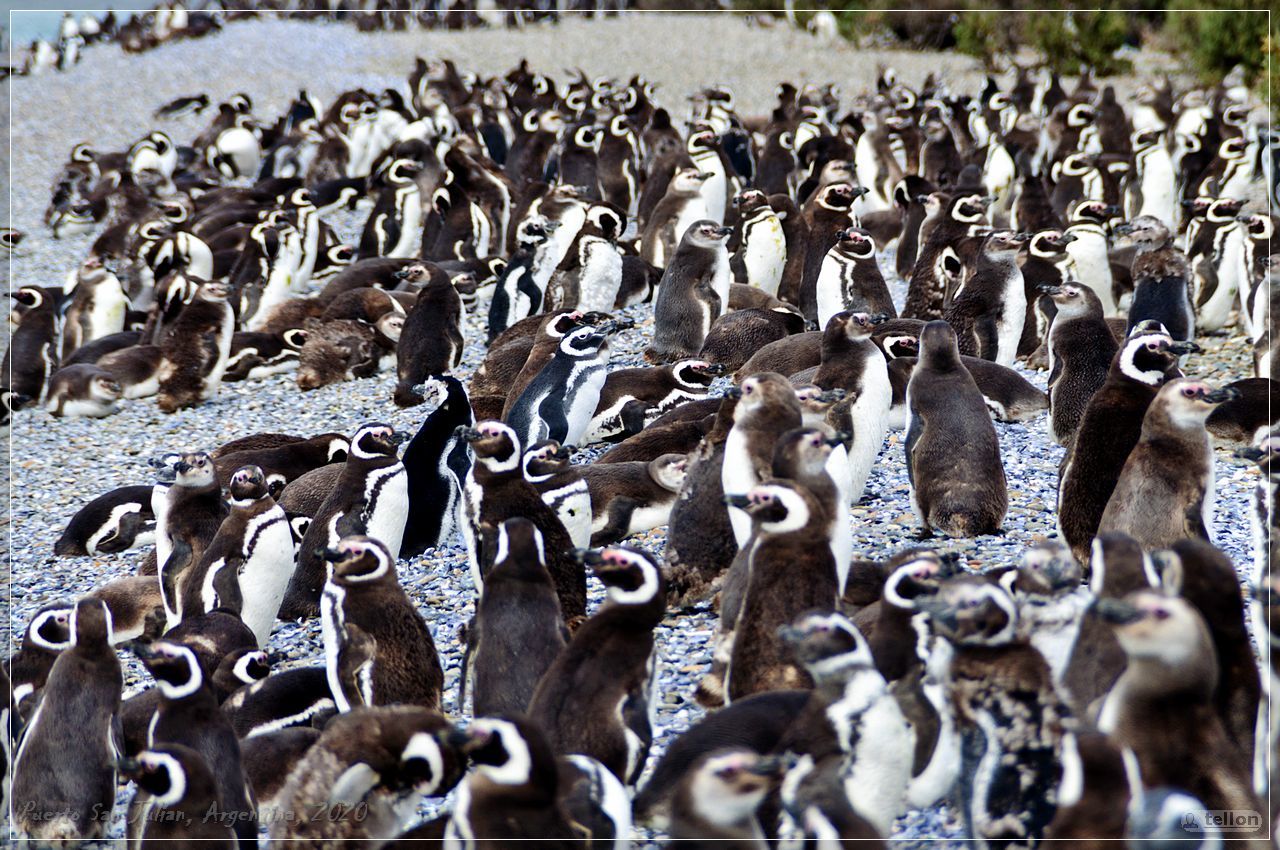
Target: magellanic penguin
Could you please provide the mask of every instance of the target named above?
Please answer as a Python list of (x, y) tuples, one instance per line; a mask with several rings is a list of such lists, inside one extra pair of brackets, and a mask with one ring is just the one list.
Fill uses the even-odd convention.
[[(371, 681), (370, 694), (375, 705), (410, 703), (433, 709), (440, 708), (443, 685), (443, 674), (434, 642), (424, 620), (405, 593), (396, 576), (394, 561), (385, 545), (371, 537), (345, 536), (324, 552), (328, 575), (320, 601), (326, 659), (336, 658), (346, 625), (355, 625), (376, 642)], [(341, 692), (341, 683), (330, 681), (331, 691)], [(331, 676), (338, 668), (337, 663), (327, 663)]]
[(120, 664), (109, 642), (112, 630), (109, 608), (98, 599), (84, 599), (77, 603), (69, 622), (69, 644), (53, 664), (38, 704), (27, 722), (11, 768), (10, 801), (17, 835), (42, 843), (70, 844), (103, 836), (115, 809), (116, 759), (122, 744), (119, 714), (123, 677)]
[(695, 168), (686, 168), (678, 171), (672, 176), (665, 193), (645, 222), (641, 236), (640, 255), (650, 265), (663, 269), (671, 265), (686, 234), (697, 223), (715, 218), (718, 222), (720, 217), (711, 215), (701, 194), (702, 185), (712, 176)]
[(153, 485), (132, 485), (115, 489), (93, 499), (74, 514), (63, 533), (54, 544), (53, 553), (60, 556), (78, 556), (116, 553), (147, 545), (155, 540), (155, 519), (151, 505)]
[(461, 507), (462, 487), (471, 464), (470, 449), (457, 433), (457, 428), (473, 426), (474, 419), (466, 391), (459, 379), (450, 375), (428, 378), (424, 384), (414, 388), (417, 395), (423, 398), (429, 412), (416, 434), (406, 446), (402, 460), (408, 480), (408, 510), (400, 553), (406, 557), (416, 556), (426, 549), (448, 543), (458, 531)]
[(626, 789), (616, 777), (595, 759), (582, 755), (557, 756), (539, 727), (519, 714), (478, 719), (449, 737), (475, 767), (460, 787), (444, 834), (443, 845), (448, 850), (494, 850), (527, 840), (550, 841), (565, 847), (578, 845), (586, 837), (607, 850), (624, 850), (630, 844), (631, 816)]
[(1176, 342), (1193, 339), (1196, 331), (1196, 319), (1190, 292), (1192, 270), (1185, 254), (1173, 244), (1173, 232), (1156, 218), (1147, 216), (1119, 226), (1115, 229), (1124, 239), (1123, 243), (1135, 246), (1137, 251), (1132, 268), (1134, 294), (1128, 315), (1130, 331), (1145, 319), (1159, 321)]
[(542, 534), (529, 520), (518, 517), (504, 521), (498, 531), (498, 557), (487, 575), (485, 591), (478, 602), (476, 613), (466, 628), (468, 688), (471, 694), (474, 717), (526, 712), (539, 681), (566, 644), (566, 632), (554, 584), (547, 570)]
[(720, 748), (704, 755), (689, 769), (673, 792), (669, 832), (675, 847), (700, 849), (764, 850), (768, 847), (756, 812), (767, 795), (780, 783), (785, 760), (775, 756), (766, 756), (746, 748)]
[(733, 230), (704, 219), (692, 225), (681, 241), (659, 284), (654, 310), (654, 339), (644, 355), (647, 361), (659, 363), (697, 356), (712, 325), (728, 308), (731, 274), (725, 241)]
[(777, 630), (808, 610), (833, 610), (838, 596), (838, 575), (830, 544), (830, 519), (813, 493), (796, 483), (779, 479), (756, 487), (744, 494), (726, 493), (726, 497), (750, 512), (755, 539), (747, 565), (748, 580), (733, 627), (731, 649), (724, 679), (725, 702), (736, 700), (764, 690), (809, 686), (812, 680), (777, 640)]
[(397, 454), (397, 446), (408, 437), (383, 423), (368, 423), (357, 429), (350, 442), (350, 451), (337, 483), (313, 518), (300, 545), (298, 563), (280, 610), (282, 619), (316, 615), (324, 579), (323, 551), (345, 536), (363, 534), (378, 540), (387, 548), (393, 562), (398, 559), (408, 513), (408, 475)]
[[(802, 424), (802, 413), (795, 391), (786, 379), (775, 373), (762, 373), (749, 378), (732, 391), (739, 398), (733, 412), (733, 425), (726, 438), (721, 473), (722, 488), (725, 495), (742, 495), (771, 476), (775, 444), (782, 435)], [(730, 503), (729, 515), (738, 547), (742, 548), (751, 533), (752, 522), (746, 511)]]
[(883, 314), (891, 318), (896, 317), (896, 311), (878, 264), (875, 242), (868, 232), (860, 228), (850, 228), (843, 231), (824, 259), (816, 281), (816, 309), (818, 326), (825, 328), (830, 318), (838, 312), (848, 311)]
[[(382, 706), (356, 709), (333, 718), (295, 767), (275, 800), (281, 816), (269, 823), (270, 841), (288, 846), (335, 847), (356, 845), (365, 841), (386, 841), (389, 836), (397, 836), (417, 820), (417, 810), (425, 798), (444, 796), (459, 782), (465, 769), (465, 758), (449, 740), (451, 728), (447, 720), (437, 712), (417, 706)], [(287, 812), (322, 812), (319, 818), (288, 817)]]
[(174, 482), (166, 488), (153, 488), (152, 507), (157, 522), (156, 531), (155, 562), (167, 615), (171, 626), (181, 618), (181, 585), (184, 573), (200, 562), (206, 549), (215, 537), (228, 509), (222, 499), (213, 461), (202, 451), (171, 457)]
[(14, 719), (29, 716), (39, 693), (46, 683), (49, 673), (59, 654), (71, 645), (70, 622), (76, 605), (68, 599), (45, 604), (29, 620), (24, 631), (20, 648), (5, 660), (4, 670), (11, 687), (11, 702), (17, 713)]
[(201, 284), (192, 300), (182, 311), (161, 342), (162, 364), (160, 368), (158, 405), (162, 412), (171, 413), (179, 409), (196, 405), (217, 395), (229, 356), (235, 321), (233, 308), (227, 301), (230, 291), (227, 285), (218, 281), (208, 281)]
[(1070, 445), (1090, 400), (1105, 382), (1118, 346), (1104, 318), (1102, 305), (1092, 289), (1069, 281), (1061, 286), (1044, 288), (1040, 291), (1053, 300), (1056, 310), (1048, 335), (1050, 424), (1050, 434), (1059, 445)]
[(1099, 728), (1133, 753), (1145, 788), (1176, 785), (1196, 795), (1207, 809), (1263, 811), (1263, 804), (1252, 791), (1252, 766), (1229, 738), (1211, 698), (1219, 676), (1219, 663), (1204, 619), (1188, 601), (1151, 588), (1132, 593), (1121, 600), (1107, 600), (1099, 605), (1098, 615), (1111, 624), (1129, 662), (1124, 672), (1105, 698), (1098, 720)]
[(609, 321), (599, 326), (583, 325), (563, 335), (552, 359), (523, 390), (506, 415), (505, 420), (515, 431), (522, 445), (527, 446), (545, 439), (555, 440), (563, 444), (576, 444), (584, 437), (599, 403), (601, 391), (605, 383), (610, 352), (609, 337), (618, 327)]
[(614, 370), (608, 374), (602, 387), (598, 404), (583, 439), (586, 444), (607, 440), (615, 440), (638, 433), (659, 416), (685, 402), (705, 398), (713, 380), (725, 372), (723, 367), (702, 360), (687, 359), (662, 367), (642, 367)]
[(1163, 385), (1145, 414), (1139, 440), (1129, 455), (1099, 523), (1099, 531), (1120, 531), (1133, 536), (1145, 549), (1166, 548), (1189, 536), (1212, 541), (1214, 529), (1215, 475), (1213, 454), (1204, 422), (1217, 405), (1232, 399), (1237, 392), (1229, 388), (1215, 390), (1201, 382), (1178, 378)]
[(541, 678), (528, 705), (529, 718), (544, 728), (553, 751), (588, 755), (601, 763), (623, 783), (634, 787), (643, 769), (654, 737), (658, 673), (653, 632), (666, 612), (666, 594), (661, 571), (648, 555), (634, 548), (610, 547), (597, 552), (588, 550), (581, 555), (608, 589), (606, 604), (583, 624)]
[(590, 494), (592, 517), (591, 545), (600, 546), (616, 543), (628, 536), (668, 524), (673, 507), (686, 479), (689, 466), (689, 455), (682, 453), (665, 453), (650, 461), (628, 461), (590, 464), (582, 467), (581, 473)]
[(907, 397), (910, 418), (905, 446), (913, 505), (926, 535), (936, 530), (951, 536), (965, 537), (995, 533), (1000, 529), (1007, 507), (1006, 480), (997, 437), (980, 390), (959, 359), (954, 332), (946, 322), (934, 321), (925, 326), (920, 338), (921, 354), (908, 386)]
[(483, 594), (484, 576), (493, 564), (497, 555), (498, 530), (503, 522), (514, 517), (522, 517), (534, 522), (543, 535), (547, 567), (554, 582), (566, 622), (575, 625), (586, 613), (586, 579), (584, 569), (572, 559), (572, 541), (553, 509), (544, 503), (536, 488), (524, 477), (520, 442), (511, 428), (501, 423), (489, 421), (461, 430), (460, 434), (471, 446), (475, 459), (464, 484), (461, 528), (468, 547), (468, 557), (474, 586), (478, 594)]
[(1091, 398), (1079, 425), (1073, 444), (1060, 465), (1057, 512), (1059, 533), (1081, 563), (1089, 560), (1091, 542), (1098, 531), (1099, 523), (1129, 454), (1140, 438), (1143, 419), (1160, 386), (1171, 377), (1178, 376), (1177, 365), (1180, 355), (1200, 349), (1192, 343), (1176, 343), (1158, 326), (1137, 328), (1124, 342), (1114, 358), (1105, 383)]
[(589, 545), (593, 512), (590, 500), (590, 492), (582, 474), (584, 466), (571, 464), (572, 447), (563, 446), (554, 440), (545, 440), (533, 444), (523, 453), (522, 466), (525, 478), (535, 486), (544, 502), (554, 510), (569, 534), (575, 548), (584, 548)]
[(1016, 261), (1018, 252), (1026, 240), (1022, 235), (1007, 231), (993, 231), (983, 240), (973, 269), (946, 302), (942, 316), (955, 328), (961, 354), (979, 357), (1012, 368), (1022, 335), (1026, 314), (1026, 295), (1022, 272)]
[(426, 284), (419, 289), (416, 301), (406, 317), (396, 345), (396, 370), (398, 381), (394, 396), (397, 406), (414, 406), (422, 401), (414, 388), (431, 376), (441, 375), (460, 366), (464, 346), (462, 302), (458, 291), (445, 273), (431, 274)]
[(1017, 603), (1019, 635), (1041, 654), (1048, 664), (1055, 683), (1061, 681), (1080, 628), (1085, 609), (1093, 602), (1093, 594), (1082, 585), (1083, 569), (1071, 554), (1068, 547), (1060, 541), (1049, 539), (1036, 542), (1026, 549), (1017, 568), (1005, 571), (999, 579)]
[(984, 576), (964, 575), (947, 580), (937, 594), (921, 601), (933, 628), (950, 643), (953, 651), (947, 670), (950, 692), (957, 709), (963, 757), (958, 793), (968, 831), (980, 846), (1002, 846), (1009, 841), (1033, 841), (1042, 835), (1054, 816), (1062, 770), (1062, 741), (1069, 712), (1054, 688), (1050, 667), (1038, 651), (1019, 638), (1016, 603), (999, 584)]
[(43, 398), (49, 377), (56, 371), (58, 362), (58, 332), (61, 314), (58, 300), (62, 292), (58, 289), (27, 286), (17, 289), (11, 296), (15, 303), (9, 317), (12, 332), (10, 344), (0, 365), (0, 370), (11, 393), (10, 402), (12, 410), (20, 409), (24, 404), (38, 402)]
[(737, 241), (738, 248), (731, 260), (735, 281), (757, 287), (776, 297), (787, 259), (788, 245), (783, 227), (783, 218), (772, 207), (766, 194), (757, 189), (751, 189), (734, 196), (733, 203), (737, 208), (740, 232)]
[(144, 847), (173, 841), (198, 842), (197, 846), (222, 850), (231, 850), (236, 847), (235, 833), (223, 819), (208, 817), (210, 811), (218, 811), (218, 790), (212, 773), (199, 752), (180, 744), (169, 744), (146, 750), (134, 757), (121, 760), (119, 766), (122, 775), (134, 782), (137, 789), (127, 820), (129, 838)]

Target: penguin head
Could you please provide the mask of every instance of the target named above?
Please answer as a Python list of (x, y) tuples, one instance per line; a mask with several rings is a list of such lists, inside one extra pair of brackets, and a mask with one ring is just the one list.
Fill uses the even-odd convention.
[(1149, 320), (1140, 323), (1132, 329), (1121, 347), (1118, 363), (1120, 372), (1127, 378), (1152, 386), (1159, 385), (1169, 378), (1180, 374), (1177, 367), (1181, 356), (1199, 351), (1199, 346), (1192, 342), (1175, 342), (1159, 322)]
[(993, 230), (984, 237), (983, 252), (987, 257), (1012, 260), (1028, 240), (1023, 234), (1010, 230)]
[[(1260, 213), (1249, 215), (1239, 216), (1238, 218), (1244, 225), (1250, 237), (1256, 241), (1269, 241), (1273, 236), (1275, 229), (1275, 220), (1269, 215)], [(1268, 259), (1268, 264), (1273, 272), (1280, 264), (1280, 255), (1272, 255)]]
[(415, 797), (440, 796), (456, 785), (465, 770), (466, 758), (450, 741), (453, 730), (437, 715), (432, 714), (421, 721), (422, 728), (410, 735), (400, 752), (399, 762), (394, 773), (393, 787), (402, 791), (411, 791)]
[(746, 378), (736, 390), (737, 403), (734, 412), (734, 421), (742, 423), (747, 421), (758, 413), (778, 408), (792, 408), (799, 414), (799, 402), (794, 389), (787, 378), (775, 372), (762, 372)]
[(729, 748), (712, 751), (699, 759), (689, 770), (680, 783), (682, 790), (676, 792), (689, 800), (695, 813), (704, 821), (726, 830), (746, 824), (754, 825), (755, 813), (766, 796), (782, 782), (789, 760), (776, 756), (767, 756), (745, 748)]
[(927, 613), (934, 630), (954, 645), (971, 646), (1002, 646), (1015, 640), (1017, 625), (1017, 605), (1007, 590), (988, 576), (965, 574), (952, 577), (943, 583), (937, 594), (920, 599), (917, 606)]
[(765, 193), (757, 189), (749, 189), (735, 195), (732, 200), (733, 206), (739, 209), (739, 213), (744, 219), (749, 217), (752, 212), (769, 207), (768, 197)]
[(843, 311), (832, 316), (828, 321), (827, 327), (824, 332), (824, 336), (842, 336), (851, 341), (869, 339), (877, 325), (887, 321), (888, 317), (883, 314), (873, 314), (862, 312)]
[(824, 186), (818, 195), (816, 201), (817, 205), (834, 210), (845, 210), (851, 207), (856, 199), (868, 194), (869, 190), (864, 187), (855, 186), (852, 182), (842, 180)]
[(1024, 552), (1013, 586), (1014, 594), (1046, 597), (1050, 597), (1062, 592), (1070, 592), (1081, 587), (1083, 576), (1082, 570), (1066, 545), (1060, 541), (1046, 539), (1031, 546)]
[(231, 291), (229, 284), (222, 281), (212, 280), (201, 282), (195, 296), (199, 300), (215, 303), (225, 303), (230, 295)]
[(1060, 258), (1067, 249), (1068, 245), (1078, 240), (1076, 236), (1057, 229), (1050, 229), (1037, 232), (1030, 239), (1028, 245), (1028, 252), (1033, 256), (1049, 259)]
[(1154, 588), (1135, 591), (1122, 599), (1101, 598), (1093, 606), (1094, 613), (1110, 626), (1129, 659), (1154, 661), (1163, 666), (1174, 669), (1184, 668), (1194, 665), (1205, 665), (1214, 668), (1212, 677), (1203, 682), (1202, 687), (1206, 693), (1212, 691), (1216, 682), (1216, 662), (1208, 629), (1200, 613), (1186, 600)]
[(824, 390), (813, 384), (806, 384), (795, 387), (795, 393), (803, 415), (806, 421), (822, 421), (833, 406), (846, 397), (846, 391), (840, 388), (829, 390)]
[(525, 476), (528, 480), (535, 481), (543, 480), (568, 468), (573, 449), (571, 446), (562, 446), (558, 441), (547, 439), (533, 444), (523, 451), (522, 464)]
[(822, 474), (835, 445), (845, 445), (839, 434), (829, 437), (822, 429), (803, 427), (784, 432), (775, 445), (772, 464), (776, 475), (785, 478), (798, 478)]
[(361, 535), (352, 535), (343, 538), (332, 547), (323, 550), (321, 554), (326, 563), (330, 581), (343, 585), (355, 585), (378, 581), (388, 576), (394, 577), (394, 562), (385, 544), (374, 538)]
[(561, 338), (558, 348), (559, 352), (571, 358), (595, 358), (607, 344), (608, 335), (613, 332), (613, 327), (609, 322), (598, 326), (585, 325), (577, 327), (567, 333)]
[(393, 278), (399, 282), (417, 287), (425, 286), (432, 279), (432, 271), (436, 269), (433, 265), (418, 261), (407, 265), (394, 273)]
[(1113, 228), (1118, 236), (1117, 245), (1130, 245), (1138, 248), (1140, 252), (1149, 251), (1162, 247), (1171, 241), (1172, 235), (1168, 226), (1155, 216), (1145, 215), (1119, 225)]
[(869, 259), (875, 257), (875, 243), (870, 233), (862, 228), (852, 227), (841, 232), (838, 245), (842, 253), (860, 259)]
[(72, 645), (71, 622), (75, 607), (71, 602), (59, 601), (45, 606), (29, 621), (23, 640), (23, 648), (34, 647), (48, 651), (59, 652)]
[(719, 147), (719, 138), (713, 129), (705, 125), (696, 125), (691, 131), (686, 141), (686, 149), (690, 155), (695, 155), (708, 151), (716, 151)]
[(1182, 428), (1201, 429), (1210, 414), (1219, 405), (1239, 399), (1241, 395), (1239, 390), (1230, 386), (1217, 389), (1202, 381), (1179, 378), (1170, 381), (1163, 386), (1152, 404), (1154, 408), (1163, 412), (1175, 427)]
[(521, 458), (520, 441), (513, 429), (503, 423), (495, 421), (486, 421), (477, 424), (474, 428), (460, 427), (458, 431), (459, 435), (470, 444), (478, 462), (493, 472), (505, 472), (517, 469)]
[(1233, 222), (1245, 205), (1246, 200), (1231, 198), (1218, 198), (1211, 203), (1205, 215), (1206, 220), (1224, 223)]
[[(967, 224), (988, 224), (987, 211), (994, 199), (988, 196), (970, 193), (958, 195), (950, 199), (949, 205), (950, 215), (954, 220)], [(941, 193), (933, 193), (937, 196)], [(940, 198), (946, 196), (940, 194)]]
[(106, 403), (117, 401), (123, 396), (123, 389), (116, 379), (109, 373), (104, 370), (100, 370), (91, 376), (89, 389), (90, 395), (98, 401)]
[(1069, 319), (1089, 315), (1101, 316), (1103, 311), (1102, 303), (1096, 293), (1090, 288), (1076, 281), (1068, 281), (1059, 286), (1042, 287), (1040, 291), (1052, 300), (1057, 310), (1057, 315), (1065, 319)]
[(470, 759), (481, 776), (496, 784), (509, 787), (525, 785), (533, 781), (537, 768), (553, 761), (550, 751), (541, 732), (528, 721), (513, 717), (487, 717), (476, 719), (464, 729), (457, 729), (447, 739)]
[(714, 364), (704, 360), (690, 359), (678, 361), (670, 367), (672, 375), (678, 384), (686, 388), (705, 391), (716, 378), (725, 374), (726, 370), (722, 364)]
[(355, 433), (350, 442), (350, 454), (354, 457), (364, 459), (379, 457), (394, 457), (397, 453), (397, 447), (408, 439), (407, 434), (397, 431), (389, 424), (375, 422), (363, 425)]
[(529, 520), (521, 516), (503, 521), (498, 531), (497, 552), (494, 561), (495, 566), (511, 559), (525, 567), (538, 567), (545, 564), (545, 550), (542, 532)]
[(163, 695), (169, 699), (178, 700), (196, 693), (204, 683), (204, 673), (196, 655), (192, 648), (181, 643), (161, 640), (152, 643), (134, 642), (128, 645), (142, 661), (156, 681)]
[(753, 488), (744, 496), (726, 496), (726, 502), (745, 511), (762, 533), (777, 535), (798, 531), (806, 526), (817, 511), (817, 503), (808, 491), (796, 484), (779, 479)]
[(820, 681), (839, 671), (846, 672), (854, 668), (876, 669), (869, 645), (855, 625), (842, 614), (834, 612), (817, 611), (805, 614), (792, 623), (779, 628), (779, 636), (816, 680)]
[(652, 480), (660, 486), (673, 493), (678, 493), (683, 486), (688, 473), (689, 461), (688, 455), (676, 453), (666, 453), (648, 463), (648, 471)]
[(197, 752), (179, 744), (171, 744), (141, 751), (136, 757), (119, 760), (116, 765), (121, 775), (130, 780), (152, 797), (151, 806), (162, 809), (175, 808), (186, 796), (189, 788), (188, 767), (198, 760), (203, 768), (209, 785), (212, 785), (212, 775)]
[(271, 661), (266, 652), (256, 649), (241, 649), (224, 656), (213, 676), (214, 685), (229, 693), (241, 687), (253, 684), (266, 678), (271, 672)]
[(911, 548), (896, 555), (886, 563), (887, 575), (881, 597), (889, 604), (895, 607), (908, 610), (918, 610), (920, 601), (937, 593), (946, 579), (965, 572), (959, 563), (960, 557), (957, 553), (943, 554), (928, 548)]
[(207, 487), (215, 483), (216, 473), (214, 463), (208, 454), (203, 452), (190, 452), (176, 456), (172, 463), (172, 468), (175, 473), (175, 482), (178, 486), (189, 487)]
[(517, 232), (517, 241), (522, 248), (531, 249), (546, 242), (559, 227), (559, 222), (552, 221), (540, 215), (525, 218), (519, 226)]
[(672, 178), (669, 190), (676, 194), (695, 195), (699, 192), (700, 188), (712, 175), (708, 172), (704, 172), (694, 168), (685, 168), (678, 171)]
[(611, 603), (623, 605), (647, 605), (655, 600), (664, 599), (664, 583), (661, 571), (649, 555), (640, 549), (624, 546), (611, 546), (598, 551), (584, 550), (574, 554), (588, 565), (606, 587), (608, 599)]
[(232, 474), (228, 487), (231, 497), (232, 504), (239, 507), (246, 506), (268, 495), (268, 487), (266, 477), (262, 469), (255, 465), (247, 465), (239, 468)]
[(447, 407), (449, 400), (449, 385), (442, 376), (429, 376), (424, 382), (413, 386), (412, 390), (415, 396), (422, 398), (428, 409), (428, 415)]

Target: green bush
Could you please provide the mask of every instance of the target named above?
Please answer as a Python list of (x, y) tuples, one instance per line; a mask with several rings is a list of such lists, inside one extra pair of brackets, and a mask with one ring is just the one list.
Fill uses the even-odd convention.
[(959, 14), (953, 33), (958, 51), (979, 58), (988, 70), (995, 70), (998, 57), (1012, 52), (1013, 40), (1016, 28), (1010, 27), (1008, 13), (991, 11), (970, 11)]
[(1114, 54), (1127, 43), (1130, 30), (1128, 19), (1123, 12), (1099, 10), (1073, 10), (1029, 13), (1025, 18), (1025, 40), (1037, 50), (1049, 66), (1060, 73), (1076, 73), (1082, 65), (1088, 65), (1101, 76), (1125, 72), (1131, 69), (1131, 62)]
[(1267, 14), (1265, 7), (1257, 9), (1223, 8), (1228, 3), (1202, 0), (1173, 0), (1166, 17), (1166, 33), (1172, 36), (1174, 44), (1190, 57), (1192, 65), (1206, 81), (1217, 81), (1238, 65), (1242, 66), (1251, 85), (1261, 80), (1266, 70)]

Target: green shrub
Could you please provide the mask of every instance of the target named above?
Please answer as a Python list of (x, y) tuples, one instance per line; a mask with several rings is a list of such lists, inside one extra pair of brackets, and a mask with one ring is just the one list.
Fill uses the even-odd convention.
[(1258, 9), (1223, 8), (1227, 3), (1211, 0), (1174, 0), (1167, 14), (1166, 33), (1172, 36), (1174, 44), (1188, 55), (1195, 70), (1207, 81), (1217, 81), (1238, 65), (1242, 66), (1250, 83), (1256, 83), (1264, 76), (1266, 69), (1267, 14), (1265, 7)]
[(995, 70), (997, 57), (1010, 53), (1016, 28), (1011, 26), (1008, 13), (992, 11), (970, 11), (959, 14), (953, 33), (958, 51), (979, 58), (988, 70)]
[(1049, 66), (1060, 73), (1076, 73), (1082, 65), (1089, 65), (1099, 75), (1122, 73), (1131, 69), (1131, 62), (1114, 54), (1125, 45), (1129, 35), (1129, 22), (1124, 12), (1100, 10), (1073, 10), (1029, 13), (1025, 19), (1025, 40), (1038, 51)]

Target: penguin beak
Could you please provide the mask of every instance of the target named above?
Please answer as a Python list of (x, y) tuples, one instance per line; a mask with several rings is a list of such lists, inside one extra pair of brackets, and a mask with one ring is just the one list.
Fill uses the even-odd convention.
[(319, 551), (319, 554), (324, 561), (331, 563), (335, 563), (342, 560), (346, 554), (342, 551), (331, 547), (327, 547)]
[(725, 494), (724, 501), (726, 505), (744, 510), (747, 510), (751, 503), (749, 497), (745, 494)]
[(408, 441), (412, 437), (407, 432), (397, 431), (393, 431), (388, 440), (393, 446), (398, 446)]
[(406, 267), (397, 271), (393, 274), (393, 278), (397, 280), (403, 280), (408, 277), (408, 271), (409, 267)]
[(483, 433), (477, 429), (467, 426), (460, 426), (455, 429), (455, 436), (459, 437), (469, 442), (474, 442), (483, 438)]
[(940, 555), (940, 568), (937, 573), (939, 578), (943, 578), (953, 576), (964, 571), (962, 563), (962, 555), (958, 552), (950, 552)]
[(862, 197), (870, 193), (869, 188), (858, 186), (853, 188), (852, 192), (854, 199)]
[(175, 472), (180, 474), (185, 473), (191, 470), (192, 466), (188, 463), (184, 461), (179, 461), (172, 466)]
[(1169, 351), (1179, 355), (1201, 352), (1202, 348), (1195, 343), (1190, 341), (1178, 341), (1170, 344), (1166, 347)]
[(1221, 404), (1237, 400), (1243, 395), (1239, 390), (1233, 387), (1224, 387), (1206, 393), (1203, 397), (1204, 400), (1213, 404)]
[(425, 395), (428, 386), (427, 383), (422, 383), (411, 387), (411, 391), (416, 395), (420, 396)]
[(1127, 625), (1143, 619), (1143, 614), (1138, 608), (1129, 603), (1115, 599), (1105, 598), (1099, 600), (1092, 606), (1092, 610), (1105, 622), (1114, 625)]
[(852, 433), (845, 431), (838, 431), (835, 435), (825, 441), (828, 446), (834, 447), (846, 445), (852, 438)]
[(722, 237), (727, 237), (733, 233), (733, 228), (728, 226), (720, 226), (717, 230), (718, 235)]
[(726, 389), (724, 396), (725, 398), (734, 399), (739, 399), (742, 394), (740, 387), (734, 386)]
[(1037, 287), (1038, 291), (1042, 294), (1051, 297), (1061, 294), (1063, 290), (1060, 286), (1044, 284)]
[(582, 548), (573, 550), (571, 557), (576, 563), (595, 568), (603, 563), (603, 557), (600, 551)]
[(1068, 233), (1065, 233), (1056, 241), (1064, 246), (1078, 240), (1076, 235)]
[(466, 729), (458, 728), (452, 728), (445, 736), (445, 742), (451, 747), (459, 749), (464, 749), (471, 741), (471, 737), (469, 733)]
[(888, 321), (890, 318), (887, 314), (881, 313), (870, 315), (868, 320), (871, 325), (874, 326), (882, 324)]
[(1113, 218), (1122, 214), (1122, 209), (1117, 205), (1108, 205), (1103, 208), (1103, 212), (1108, 218)]
[(1256, 462), (1262, 459), (1266, 454), (1261, 448), (1252, 446), (1238, 448), (1233, 454), (1234, 457), (1245, 460)]
[(577, 448), (569, 444), (568, 446), (561, 446), (555, 451), (553, 456), (562, 460), (568, 460), (576, 449)]
[(925, 597), (917, 601), (916, 606), (924, 612), (936, 623), (948, 631), (954, 631), (958, 626), (958, 618), (957, 611), (944, 601), (934, 597)]
[(1133, 232), (1134, 226), (1129, 223), (1124, 223), (1114, 226), (1113, 231), (1119, 235), (1128, 235)]
[(749, 770), (750, 773), (761, 776), (778, 778), (789, 769), (788, 760), (781, 756), (767, 756), (758, 760)]

